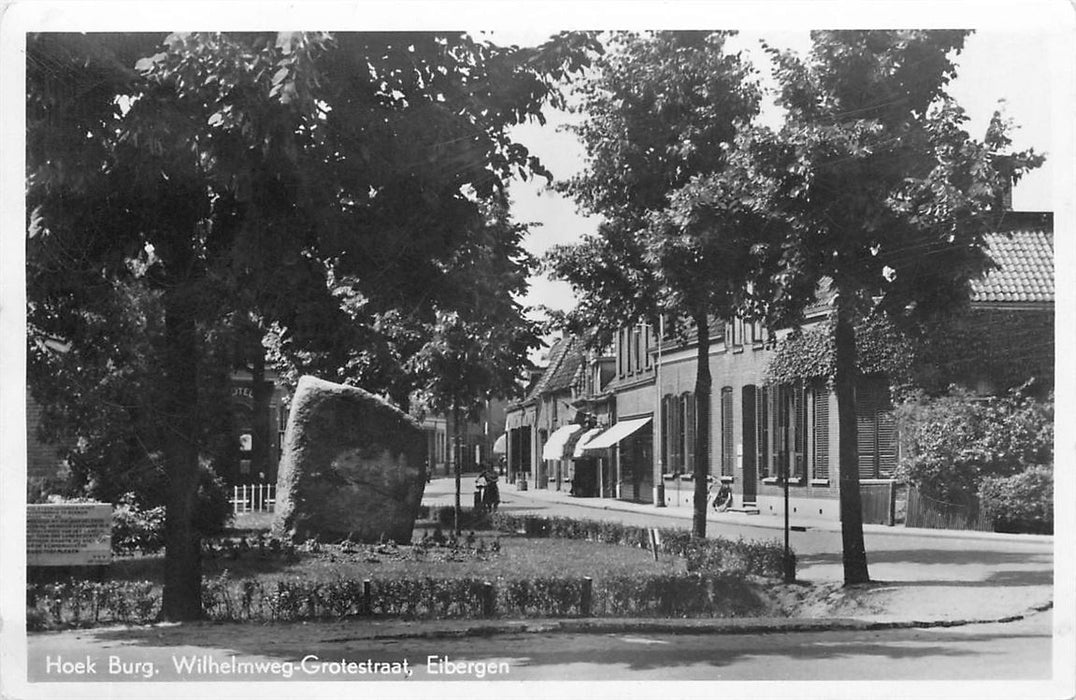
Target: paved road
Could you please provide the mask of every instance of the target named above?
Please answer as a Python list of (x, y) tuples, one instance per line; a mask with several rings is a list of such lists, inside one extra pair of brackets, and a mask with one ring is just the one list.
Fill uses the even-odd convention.
[[(964, 680), (1046, 680), (1051, 674), (1051, 614), (1042, 612), (1019, 622), (933, 629), (754, 634), (511, 634), (485, 638), (371, 640), (350, 638), (338, 628), (329, 633), (315, 625), (287, 625), (243, 631), (241, 626), (227, 625), (206, 629), (204, 637), (152, 629), (70, 631), (29, 637), (29, 677), (31, 681), (142, 681), (147, 673), (153, 681), (247, 681), (480, 680)], [(93, 664), (93, 673), (61, 672), (60, 664), (82, 662), (89, 658)], [(368, 672), (381, 666), (382, 674)]]

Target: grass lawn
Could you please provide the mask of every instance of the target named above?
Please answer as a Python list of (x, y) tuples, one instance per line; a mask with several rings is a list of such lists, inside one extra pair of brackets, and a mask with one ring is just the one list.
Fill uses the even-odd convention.
[[(474, 533), (474, 544), (454, 551), (446, 547), (360, 545), (350, 552), (336, 545), (324, 545), (316, 552), (299, 550), (292, 559), (281, 556), (261, 556), (255, 551), (243, 552), (236, 558), (203, 558), (203, 576), (208, 579), (227, 571), (232, 578), (254, 578), (264, 583), (282, 579), (301, 579), (315, 581), (437, 577), (442, 578), (484, 578), (509, 580), (539, 577), (609, 577), (650, 573), (671, 574), (686, 571), (684, 558), (662, 554), (657, 562), (650, 551), (631, 547), (556, 538), (530, 538), (510, 533), (483, 531)], [(163, 555), (114, 559), (108, 576), (114, 580), (148, 580), (161, 583), (163, 575)], [(231, 535), (249, 537), (267, 526), (271, 518), (261, 514), (241, 514), (233, 524)], [(412, 542), (419, 542), (426, 533), (433, 531), (433, 524), (419, 522)]]
[[(783, 603), (774, 596), (773, 583), (736, 576), (712, 578), (686, 576), (686, 559), (664, 552), (656, 559), (650, 550), (631, 546), (556, 537), (534, 537), (498, 531), (464, 532), (460, 542), (452, 545), (432, 543), (435, 522), (418, 522), (411, 545), (357, 543), (286, 545), (267, 537), (271, 515), (242, 515), (223, 538), (212, 540), (202, 554), (205, 610), (210, 619), (263, 622), (366, 614), (412, 618), (484, 617), (493, 614), (539, 617), (587, 614), (618, 616), (732, 616), (782, 614)], [(96, 588), (72, 581), (34, 591), (28, 599), (28, 618), (37, 630), (102, 621), (143, 622), (153, 620), (160, 600), (165, 558), (157, 555), (115, 558), (106, 575), (114, 584)], [(360, 582), (368, 579), (374, 583), (370, 589)]]

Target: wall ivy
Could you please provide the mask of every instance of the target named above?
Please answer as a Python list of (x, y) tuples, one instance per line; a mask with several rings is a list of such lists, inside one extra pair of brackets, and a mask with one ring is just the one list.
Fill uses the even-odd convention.
[[(830, 319), (810, 327), (795, 329), (778, 343), (767, 368), (766, 382), (776, 384), (832, 378), (834, 371), (835, 346), (833, 341), (834, 319)], [(886, 374), (893, 383), (902, 384), (911, 381), (913, 363), (916, 355), (916, 345), (913, 339), (900, 330), (889, 320), (881, 316), (869, 316), (856, 325), (857, 354), (857, 368), (861, 374)]]

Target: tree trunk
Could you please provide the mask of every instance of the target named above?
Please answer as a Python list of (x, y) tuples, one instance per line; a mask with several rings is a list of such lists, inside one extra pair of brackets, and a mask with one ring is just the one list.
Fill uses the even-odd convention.
[(163, 367), (168, 399), (167, 409), (168, 431), (165, 448), (166, 470), (169, 485), (165, 521), (165, 540), (164, 581), (161, 618), (170, 621), (187, 621), (202, 618), (200, 538), (193, 521), (198, 485), (197, 407), (198, 401), (196, 324), (185, 289), (181, 286), (168, 292), (165, 304), (165, 334), (166, 346)]
[(452, 429), (452, 437), (455, 449), (453, 450), (454, 460), (455, 491), (454, 512), (454, 532), (457, 538), (460, 534), (461, 487), (461, 458), (462, 446), (460, 443), (460, 422), (459, 418), (460, 412), (458, 405), (454, 403), (452, 411), (453, 424)]
[(693, 472), (694, 482), (693, 509), (693, 534), (698, 537), (706, 537), (707, 500), (708, 490), (707, 476), (709, 471), (710, 407), (712, 383), (709, 364), (709, 351), (710, 343), (708, 318), (706, 312), (696, 314), (694, 319), (698, 336), (697, 361), (697, 375), (695, 389), (695, 423), (695, 460)]
[(264, 475), (264, 479), (270, 477), (270, 446), (272, 438), (270, 407), (273, 386), (265, 381), (265, 354), (261, 342), (261, 334), (259, 330), (250, 347), (251, 356), (253, 441), (251, 459), (251, 471), (253, 476)]
[(858, 470), (857, 423), (855, 407), (856, 359), (856, 343), (850, 297), (841, 292), (837, 306), (837, 319), (835, 331), (835, 355), (834, 380), (838, 412), (839, 436), (838, 466), (839, 470), (839, 491), (843, 552), (844, 580), (846, 585), (869, 582), (869, 578), (863, 533), (862, 512)]

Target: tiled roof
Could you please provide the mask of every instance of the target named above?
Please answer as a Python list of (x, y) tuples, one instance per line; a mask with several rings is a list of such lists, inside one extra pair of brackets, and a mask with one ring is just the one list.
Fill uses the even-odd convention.
[(546, 391), (549, 383), (560, 364), (571, 343), (572, 339), (570, 337), (557, 340), (550, 350), (547, 367), (540, 377), (532, 386), (521, 403), (525, 404), (530, 402)]
[(1044, 226), (1016, 229), (1009, 233), (990, 233), (986, 237), (989, 255), (999, 267), (986, 273), (983, 278), (972, 282), (972, 301), (980, 302), (1053, 302), (1055, 298), (1054, 273), (1054, 247), (1052, 230)]
[(544, 389), (545, 392), (560, 391), (571, 387), (580, 366), (584, 360), (583, 344), (575, 337), (569, 337), (566, 342), (566, 346), (557, 367), (550, 366), (551, 375)]

